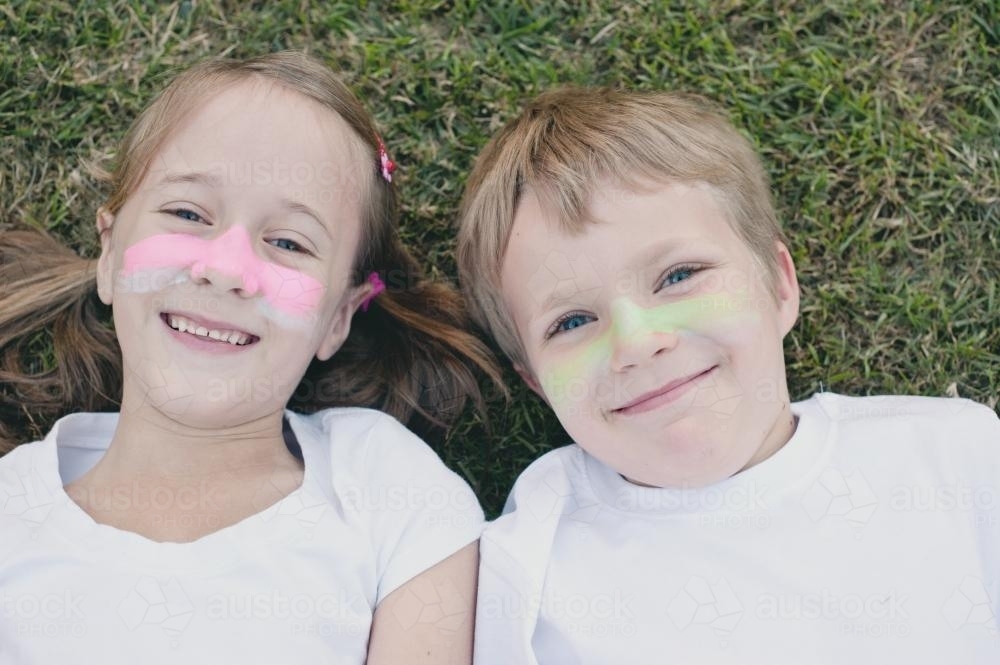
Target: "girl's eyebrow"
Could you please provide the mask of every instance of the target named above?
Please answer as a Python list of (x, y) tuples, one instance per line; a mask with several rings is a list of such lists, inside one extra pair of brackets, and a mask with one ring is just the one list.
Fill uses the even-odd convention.
[(288, 199), (282, 199), (281, 204), (284, 208), (292, 212), (302, 213), (309, 217), (321, 227), (326, 235), (332, 240), (332, 236), (326, 224), (318, 213), (306, 204)]
[[(195, 184), (210, 187), (220, 187), (223, 183), (222, 178), (216, 174), (201, 172), (192, 172), (190, 173), (169, 173), (159, 180), (157, 185), (162, 186), (176, 184)], [(332, 240), (331, 232), (320, 214), (306, 204), (289, 199), (282, 199), (280, 203), (282, 207), (291, 212), (301, 213), (313, 219), (322, 229), (327, 236)]]

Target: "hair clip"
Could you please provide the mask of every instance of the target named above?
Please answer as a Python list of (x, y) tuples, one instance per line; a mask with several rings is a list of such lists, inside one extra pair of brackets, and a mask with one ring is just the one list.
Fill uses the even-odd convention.
[(372, 290), (362, 303), (361, 306), (362, 311), (367, 311), (369, 305), (378, 294), (385, 290), (386, 287), (380, 278), (377, 272), (371, 272), (369, 275), (368, 280), (373, 286)]
[(384, 179), (388, 182), (392, 182), (392, 175), (395, 171), (397, 167), (395, 162), (389, 158), (383, 141), (379, 137), (378, 142), (378, 149), (381, 173)]

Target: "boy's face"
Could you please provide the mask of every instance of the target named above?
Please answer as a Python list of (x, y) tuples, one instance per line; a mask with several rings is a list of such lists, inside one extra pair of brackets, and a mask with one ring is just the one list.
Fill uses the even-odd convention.
[(580, 446), (633, 482), (664, 487), (697, 487), (715, 483), (769, 456), (788, 439), (789, 413), (782, 341), (798, 314), (798, 286), (791, 258), (781, 242), (774, 249), (779, 270), (773, 297), (768, 289), (768, 275), (756, 267), (750, 250), (733, 231), (707, 185), (653, 185), (639, 192), (605, 183), (595, 188), (590, 211), (596, 221), (575, 234), (562, 230), (532, 192), (526, 192), (518, 208), (502, 268), (502, 292), (525, 350), (529, 366), (516, 369), (550, 405), (569, 434)]

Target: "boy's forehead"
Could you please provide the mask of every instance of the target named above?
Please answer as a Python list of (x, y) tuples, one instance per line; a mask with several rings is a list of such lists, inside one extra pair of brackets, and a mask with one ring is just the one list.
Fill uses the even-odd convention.
[(611, 282), (630, 276), (629, 283), (644, 282), (657, 277), (646, 272), (663, 270), (662, 261), (680, 253), (686, 248), (698, 248), (702, 253), (719, 251), (738, 242), (711, 188), (697, 183), (661, 183), (641, 182), (633, 186), (604, 182), (595, 186), (588, 205), (588, 219), (578, 221), (571, 226), (564, 224), (546, 202), (532, 191), (526, 191), (517, 208), (501, 269), (501, 287), (509, 308), (517, 318), (545, 311), (561, 300), (573, 300), (577, 306), (586, 306)]
[[(695, 242), (718, 242), (721, 227), (731, 230), (710, 189), (697, 184), (677, 183), (626, 185), (603, 182), (596, 184), (586, 205), (586, 219), (563, 220), (551, 202), (553, 197), (540, 196), (532, 190), (526, 190), (518, 203), (501, 264), (502, 275), (505, 286), (530, 279), (524, 271), (567, 262), (559, 257), (582, 257), (576, 261), (601, 265), (620, 262), (643, 263), (666, 247), (681, 246)], [(572, 269), (568, 263), (562, 273), (565, 278), (571, 276), (586, 277), (592, 270)]]

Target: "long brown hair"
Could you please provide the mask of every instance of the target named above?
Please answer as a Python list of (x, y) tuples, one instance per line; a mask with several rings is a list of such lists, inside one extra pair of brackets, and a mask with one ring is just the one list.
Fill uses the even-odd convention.
[[(200, 62), (177, 76), (134, 121), (121, 142), (113, 171), (98, 174), (110, 184), (110, 194), (103, 207), (115, 215), (140, 184), (155, 154), (193, 107), (192, 98), (203, 100), (227, 85), (257, 77), (278, 84), (315, 101), (342, 117), (371, 156), (370, 174), (362, 176), (362, 237), (352, 272), (355, 286), (371, 272), (380, 273), (388, 289), (373, 300), (369, 310), (353, 318), (350, 335), (339, 351), (327, 362), (312, 361), (287, 407), (307, 413), (333, 406), (362, 406), (383, 409), (423, 436), (448, 427), (470, 398), (483, 417), (486, 410), (476, 371), (481, 371), (505, 395), (501, 375), (488, 348), (470, 332), (462, 298), (449, 284), (427, 280), (396, 232), (399, 214), (396, 187), (379, 173), (380, 139), (371, 116), (344, 83), (322, 64), (301, 53), (281, 52), (244, 60), (216, 59)], [(121, 352), (110, 324), (109, 311), (96, 294), (96, 259), (83, 258), (40, 230), (0, 232), (0, 454), (42, 435), (53, 420), (74, 410), (114, 410), (120, 407), (123, 376)], [(54, 363), (38, 357), (48, 333), (54, 353)]]

